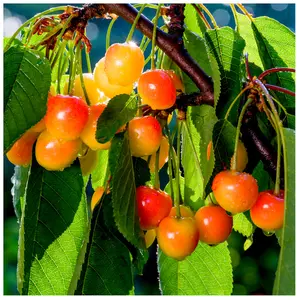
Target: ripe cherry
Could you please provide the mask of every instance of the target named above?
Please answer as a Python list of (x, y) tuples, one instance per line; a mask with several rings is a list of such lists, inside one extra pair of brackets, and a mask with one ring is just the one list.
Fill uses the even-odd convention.
[(169, 214), (172, 207), (172, 200), (170, 196), (165, 192), (160, 190), (156, 190), (150, 187), (144, 186), (139, 186), (136, 191), (136, 195), (137, 207), (140, 224), (141, 229), (146, 230), (152, 229), (157, 227), (163, 218), (164, 219)]
[(171, 78), (175, 87), (175, 88), (178, 94), (178, 91), (184, 92), (185, 90), (183, 84), (181, 80), (175, 72), (174, 70), (164, 70)]
[(95, 82), (98, 86), (98, 87), (107, 97), (112, 98), (116, 96), (116, 95), (125, 94), (131, 94), (131, 93), (133, 89), (133, 85), (132, 83), (128, 85), (124, 86), (120, 85), (110, 84), (108, 80), (107, 76), (104, 70), (104, 66), (105, 60), (103, 57), (95, 66), (94, 71), (93, 73)]
[(32, 127), (31, 126), (30, 131), (34, 132), (39, 133), (45, 130), (46, 128), (45, 122), (45, 118), (42, 118), (39, 122)]
[(155, 240), (156, 236), (156, 229), (149, 229), (151, 230), (147, 230), (144, 237), (145, 238), (145, 242), (146, 248), (148, 248), (152, 245)]
[(167, 109), (171, 107), (175, 104), (176, 98), (176, 90), (172, 78), (163, 70), (151, 70), (142, 74), (138, 81), (138, 92), (142, 99), (142, 103), (149, 105), (152, 109), (156, 110), (157, 109), (161, 110), (163, 109)]
[[(159, 169), (161, 169), (168, 160), (169, 150), (169, 144), (168, 139), (164, 136), (163, 136), (161, 141), (159, 155)], [(155, 152), (153, 155), (152, 153), (149, 163), (149, 168), (151, 173), (153, 173), (155, 172), (156, 154)], [(145, 158), (148, 159), (148, 158), (149, 157)]]
[(140, 157), (151, 155), (157, 151), (161, 142), (162, 138), (162, 130), (160, 125), (158, 121), (154, 117), (150, 116), (143, 117), (137, 117), (133, 119), (129, 122), (128, 130), (130, 145), (131, 153), (133, 156)]
[(199, 238), (199, 234), (197, 228), (194, 218), (186, 217), (179, 218), (171, 216), (168, 216), (161, 221), (157, 230), (157, 239), (160, 249), (167, 255), (177, 260), (183, 260), (187, 256), (191, 254), (195, 249), (198, 243)]
[(45, 118), (45, 122), (47, 130), (51, 135), (55, 137), (60, 139), (71, 140), (77, 139), (82, 131), (88, 120), (88, 107), (82, 98), (77, 97), (73, 96), (57, 95), (49, 97), (47, 105), (47, 110)]
[(202, 207), (196, 212), (195, 217), (196, 222), (199, 233), (199, 240), (205, 243), (212, 245), (218, 244), (224, 242), (229, 236), (232, 230), (233, 222), (233, 218), (227, 214), (225, 210), (219, 206), (206, 206)]
[(109, 149), (111, 144), (111, 142), (110, 141), (106, 143), (102, 144), (97, 141), (96, 138), (97, 122), (100, 116), (104, 110), (106, 106), (105, 104), (99, 104), (101, 103), (94, 105), (93, 105), (89, 107), (89, 114), (88, 121), (80, 136), (83, 142), (93, 150), (97, 150), (102, 149), (102, 150)]
[(228, 171), (223, 171), (217, 174), (214, 179), (212, 185), (212, 190), (215, 197), (219, 205), (225, 209), (225, 210), (234, 214), (246, 211), (250, 209), (253, 205), (257, 199), (258, 195), (258, 186), (256, 180), (249, 174), (245, 173), (241, 173), (227, 170)]
[[(241, 172), (243, 172), (246, 167), (248, 163), (248, 156), (247, 151), (242, 141), (239, 140), (238, 142), (237, 153), (237, 158), (236, 171)], [(234, 156), (231, 159), (231, 170), (232, 168)]]
[(144, 65), (144, 55), (142, 50), (133, 42), (127, 43), (117, 43), (110, 46), (107, 50), (105, 57), (105, 72), (108, 78), (109, 83), (114, 85), (118, 85), (125, 86), (132, 85), (140, 76), (142, 72)]
[(31, 130), (29, 130), (23, 134), (13, 145), (9, 151), (5, 154), (10, 162), (15, 165), (26, 166), (30, 164), (32, 157), (32, 150), (33, 146), (39, 134)]
[(80, 150), (82, 142), (79, 138), (74, 140), (67, 140), (59, 139), (53, 136), (47, 131), (43, 131), (39, 136), (37, 140), (35, 152), (37, 161), (41, 166), (50, 171), (61, 171), (65, 168), (71, 165), (74, 160), (76, 159), (77, 155)]
[(100, 201), (105, 189), (103, 188), (105, 187), (97, 187), (92, 196), (91, 203), (91, 210), (92, 212), (99, 201)]
[[(181, 217), (194, 217), (194, 213), (193, 212), (189, 207), (182, 205), (180, 205), (180, 213)], [(171, 216), (176, 217), (177, 213), (177, 211), (176, 207), (172, 207), (171, 212), (170, 210), (169, 216)]]
[(279, 195), (274, 195), (274, 191), (264, 191), (260, 193), (257, 200), (250, 210), (250, 215), (253, 222), (256, 226), (266, 231), (273, 231), (282, 228), (284, 219), (284, 190), (280, 190)]

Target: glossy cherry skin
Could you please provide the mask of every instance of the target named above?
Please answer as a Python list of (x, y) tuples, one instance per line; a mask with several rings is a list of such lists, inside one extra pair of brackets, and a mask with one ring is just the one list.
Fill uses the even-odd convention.
[(194, 218), (179, 218), (171, 216), (168, 216), (161, 221), (157, 230), (157, 239), (160, 249), (168, 256), (173, 258), (177, 260), (182, 260), (193, 252), (197, 246), (199, 238), (199, 234), (197, 228)]
[(29, 130), (26, 132), (17, 140), (6, 154), (7, 157), (10, 162), (15, 165), (26, 166), (30, 164), (32, 157), (32, 152), (33, 146), (39, 134), (33, 131)]
[(176, 98), (176, 90), (172, 78), (163, 70), (151, 70), (142, 74), (138, 81), (138, 93), (140, 94), (143, 104), (149, 105), (152, 109), (157, 110), (167, 109), (171, 107), (175, 104)]
[(97, 187), (92, 196), (91, 203), (91, 210), (92, 212), (99, 201), (100, 201), (105, 189), (103, 188), (105, 187)]
[[(246, 167), (248, 163), (248, 156), (247, 151), (242, 141), (239, 140), (238, 142), (237, 153), (237, 160), (236, 171), (241, 172), (243, 172)], [(234, 156), (231, 159), (231, 170), (232, 168), (233, 160)]]
[(266, 191), (260, 192), (258, 198), (256, 202), (252, 207), (250, 211), (250, 215), (253, 222), (256, 226), (266, 231), (273, 231), (282, 228), (284, 219), (284, 190), (280, 190), (279, 196), (274, 195), (273, 191)]
[(155, 240), (156, 236), (156, 229), (149, 229), (151, 230), (147, 230), (145, 234), (145, 242), (146, 248), (148, 248), (152, 245)]
[[(194, 217), (194, 213), (193, 212), (189, 207), (182, 205), (180, 205), (180, 213), (181, 217)], [(171, 216), (176, 217), (177, 213), (177, 211), (176, 207), (172, 207), (171, 212), (170, 210), (169, 216)]]
[(88, 120), (88, 107), (82, 98), (77, 97), (73, 96), (57, 95), (49, 97), (47, 104), (47, 110), (45, 118), (45, 122), (46, 126), (48, 132), (55, 137), (60, 139), (71, 140), (77, 139), (85, 126)]
[(175, 87), (176, 91), (180, 93), (180, 91), (183, 92), (185, 91), (183, 84), (181, 80), (175, 72), (174, 70), (164, 70), (171, 78)]
[(131, 94), (131, 93), (133, 89), (133, 85), (132, 83), (128, 85), (124, 86), (120, 85), (112, 84), (109, 82), (106, 74), (104, 70), (105, 58), (103, 58), (99, 60), (99, 61), (95, 66), (93, 73), (95, 82), (98, 86), (98, 87), (107, 97), (112, 98), (116, 96), (116, 95), (125, 94)]
[(199, 233), (199, 240), (205, 243), (212, 245), (218, 244), (224, 242), (229, 236), (232, 230), (233, 220), (232, 216), (229, 216), (223, 208), (219, 206), (206, 206), (202, 207), (196, 212), (195, 217), (196, 222)]
[[(169, 150), (169, 144), (168, 139), (164, 136), (163, 136), (161, 141), (159, 155), (159, 169), (161, 169), (168, 160)], [(155, 172), (156, 154), (155, 152), (153, 155), (152, 153), (149, 163), (149, 168), (151, 173), (153, 173)], [(148, 157), (147, 158), (148, 160)]]
[(37, 161), (41, 166), (50, 171), (61, 171), (67, 167), (71, 165), (76, 158), (81, 148), (82, 143), (80, 139), (72, 140), (67, 140), (59, 139), (53, 136), (47, 131), (43, 131), (39, 136), (37, 140), (35, 152), (36, 157)]
[(140, 76), (143, 70), (144, 64), (144, 55), (142, 50), (133, 42), (127, 43), (116, 43), (110, 46), (107, 50), (105, 57), (105, 64), (104, 69), (107, 76), (110, 84), (117, 85), (125, 86), (132, 85)]
[(110, 141), (106, 143), (103, 144), (98, 142), (96, 139), (97, 122), (99, 118), (104, 110), (106, 106), (105, 104), (97, 104), (89, 107), (89, 114), (88, 121), (80, 136), (83, 142), (93, 150), (100, 150), (100, 149), (104, 150), (109, 149), (111, 145)]
[(160, 190), (156, 190), (153, 188), (145, 186), (139, 186), (136, 191), (136, 195), (137, 207), (140, 225), (141, 229), (146, 230), (153, 229), (157, 227), (163, 218), (164, 219), (169, 214), (172, 207), (172, 200), (170, 196), (165, 192)]
[(258, 195), (258, 186), (256, 180), (249, 174), (245, 173), (241, 173), (227, 170), (228, 171), (223, 171), (217, 174), (214, 179), (212, 185), (212, 190), (215, 197), (219, 205), (225, 209), (225, 210), (234, 214), (246, 211), (250, 209), (254, 204), (257, 199)]
[(143, 117), (137, 117), (133, 119), (129, 122), (128, 131), (131, 152), (132, 156), (141, 157), (154, 154), (158, 149), (161, 143), (162, 137), (162, 129), (158, 121), (154, 117), (150, 116)]

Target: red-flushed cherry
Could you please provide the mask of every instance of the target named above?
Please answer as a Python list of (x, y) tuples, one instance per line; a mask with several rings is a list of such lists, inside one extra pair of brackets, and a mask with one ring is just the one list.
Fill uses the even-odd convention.
[(45, 118), (45, 122), (47, 130), (51, 135), (55, 137), (60, 139), (71, 140), (77, 139), (84, 128), (88, 120), (88, 107), (84, 100), (81, 98), (74, 96), (57, 95), (49, 97), (47, 105), (47, 110)]
[(224, 242), (229, 236), (232, 230), (233, 220), (232, 216), (229, 216), (223, 208), (219, 206), (206, 206), (202, 207), (196, 212), (195, 217), (196, 222), (199, 233), (199, 240), (205, 243), (212, 245), (218, 244)]
[(158, 70), (151, 70), (146, 72), (142, 74), (138, 81), (138, 93), (140, 94), (143, 104), (149, 105), (152, 109), (157, 110), (167, 109), (171, 107), (175, 104), (176, 98), (176, 90), (172, 78), (163, 70), (156, 69)]
[(13, 145), (10, 150), (6, 153), (6, 155), (9, 161), (14, 165), (27, 166), (30, 164), (32, 157), (32, 153), (33, 145), (36, 140), (39, 134), (33, 131), (29, 130), (23, 134)]
[(280, 190), (279, 195), (274, 195), (273, 191), (269, 190), (269, 191), (260, 192), (258, 198), (256, 202), (252, 207), (250, 211), (250, 215), (253, 222), (256, 226), (266, 231), (273, 231), (282, 228), (284, 219), (284, 190)]
[(198, 230), (194, 218), (186, 217), (179, 218), (171, 216), (168, 216), (161, 221), (157, 230), (157, 239), (160, 249), (168, 256), (173, 258), (177, 260), (182, 260), (193, 252), (197, 246), (199, 238)]
[(137, 117), (133, 119), (129, 122), (128, 131), (131, 152), (132, 156), (141, 157), (154, 154), (158, 149), (161, 143), (162, 137), (162, 129), (158, 121), (154, 117), (150, 116), (143, 117)]
[(247, 173), (241, 173), (233, 171), (227, 170), (228, 171), (223, 171), (217, 174), (214, 179), (212, 185), (212, 190), (215, 197), (219, 205), (225, 209), (225, 210), (234, 214), (246, 211), (250, 209), (254, 204), (257, 199), (258, 195), (258, 186), (256, 181), (254, 177)]
[(136, 191), (136, 195), (137, 207), (140, 224), (141, 229), (146, 230), (153, 229), (157, 227), (163, 218), (164, 219), (169, 214), (172, 207), (172, 199), (168, 194), (163, 191), (154, 189), (150, 187), (144, 186), (139, 186)]
[(36, 157), (37, 161), (41, 166), (50, 171), (61, 171), (67, 167), (71, 165), (76, 158), (81, 148), (82, 143), (80, 139), (71, 140), (67, 140), (59, 139), (53, 136), (47, 131), (45, 129), (39, 136), (37, 140), (35, 152)]
[[(182, 205), (178, 206), (180, 207), (180, 213), (181, 217), (194, 217), (194, 213), (193, 212), (189, 207)], [(177, 209), (176, 207), (172, 207), (171, 212), (170, 210), (169, 216), (171, 216), (175, 217), (177, 214)]]
[(143, 70), (144, 64), (144, 55), (142, 50), (133, 42), (127, 43), (116, 43), (111, 45), (107, 50), (105, 56), (105, 64), (104, 69), (110, 84), (116, 85), (127, 86), (134, 83), (140, 76)]

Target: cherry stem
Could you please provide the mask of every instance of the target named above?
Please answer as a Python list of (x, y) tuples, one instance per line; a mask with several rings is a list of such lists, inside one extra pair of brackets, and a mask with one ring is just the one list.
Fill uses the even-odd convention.
[[(57, 85), (57, 93), (60, 94), (61, 92), (60, 90), (61, 78), (64, 73), (64, 65), (63, 61), (64, 59), (64, 55), (63, 53), (60, 57), (58, 68), (58, 72)], [(67, 42), (65, 39), (64, 42), (63, 40), (61, 44), (60, 42), (60, 47), (64, 49), (65, 51), (67, 43)]]
[(159, 160), (160, 146), (156, 153), (155, 160), (155, 174), (154, 189), (159, 190), (160, 188), (159, 171)]
[(246, 111), (249, 105), (253, 102), (253, 98), (248, 98), (246, 102), (243, 107), (239, 116), (236, 132), (235, 143), (234, 153), (232, 166), (231, 169), (232, 171), (236, 171), (237, 163), (237, 151), (239, 139), (240, 134), (240, 130), (242, 123), (243, 118)]
[(295, 92), (289, 90), (278, 86), (269, 84), (265, 84), (265, 87), (271, 90), (273, 90), (281, 92), (295, 97)]
[(106, 34), (106, 52), (108, 48), (109, 48), (110, 44), (110, 39), (112, 28), (117, 19), (116, 17), (114, 20), (113, 18), (109, 24)]
[(230, 7), (232, 11), (234, 17), (236, 28), (236, 30), (239, 34), (239, 23), (237, 17), (237, 12), (235, 8), (235, 5), (234, 4), (230, 4)]
[(251, 22), (253, 22), (253, 19), (251, 15), (250, 14), (242, 4), (237, 4), (237, 5), (244, 14), (248, 17)]
[(258, 79), (261, 80), (266, 76), (272, 73), (279, 72), (295, 72), (295, 69), (293, 68), (277, 67), (279, 68), (272, 68), (265, 71), (258, 76)]
[(171, 193), (171, 198), (174, 199), (174, 195), (173, 180), (173, 175), (172, 160), (172, 156), (173, 142), (171, 138), (170, 130), (169, 129), (168, 124), (165, 125), (165, 126), (169, 143), (169, 150), (168, 157), (169, 155), (168, 164), (168, 171)]
[(151, 57), (151, 69), (154, 70), (155, 68), (155, 51), (156, 39), (156, 35), (158, 19), (160, 15), (160, 9), (162, 5), (163, 4), (158, 4), (158, 9), (157, 9), (155, 17), (153, 23), (154, 27), (153, 28), (152, 42)]
[[(92, 73), (92, 69), (91, 64), (90, 57), (87, 46), (85, 44), (85, 54), (87, 67), (88, 73)], [(85, 30), (85, 36), (86, 34), (86, 28)]]
[(219, 28), (218, 27), (218, 26), (215, 19), (208, 9), (202, 4), (199, 4), (199, 5), (205, 12), (209, 17), (215, 29)]
[[(89, 98), (85, 85), (83, 76), (82, 67), (82, 52), (83, 51), (79, 50), (78, 53), (77, 57), (78, 63), (78, 68), (80, 79), (82, 90), (83, 90), (86, 101), (86, 102), (89, 106), (91, 104)], [(79, 48), (80, 49), (80, 46)]]
[(147, 5), (146, 3), (144, 4), (143, 4), (136, 17), (132, 25), (129, 33), (126, 40), (127, 43), (131, 41), (132, 37), (136, 27), (138, 21), (143, 11)]
[(174, 205), (176, 209), (176, 215), (179, 219), (181, 217), (180, 208), (180, 200), (181, 196), (180, 191), (180, 153), (181, 149), (180, 140), (182, 131), (182, 127), (183, 121), (178, 119), (177, 120), (178, 127), (177, 132), (177, 151), (176, 176), (176, 186), (177, 186), (175, 198), (174, 203)]
[(208, 29), (212, 29), (209, 23), (205, 17), (201, 10), (198, 6), (197, 4), (192, 4), (192, 5), (198, 14), (199, 16), (202, 20)]

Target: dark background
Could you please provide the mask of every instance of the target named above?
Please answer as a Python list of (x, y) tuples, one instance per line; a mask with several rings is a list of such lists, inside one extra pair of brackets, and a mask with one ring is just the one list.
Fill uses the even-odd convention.
[[(234, 281), (234, 285), (233, 294), (244, 295), (250, 294), (254, 295), (271, 294), (279, 253), (279, 247), (275, 236), (266, 237), (261, 230), (257, 229), (254, 234), (254, 242), (250, 249), (246, 251), (242, 250), (245, 239), (245, 237), (233, 231), (229, 239), (229, 247), (232, 258)], [(16, 274), (18, 239), (18, 226), (12, 204), (11, 190), (12, 186), (11, 179), (15, 167), (4, 157), (4, 164), (4, 257), (4, 295), (17, 295), (18, 293), (16, 286)], [(11, 36), (22, 23), (36, 14), (40, 12), (55, 6), (63, 5), (65, 4), (4, 4), (4, 18), (3, 22), (4, 36)], [(277, 20), (285, 25), (295, 32), (295, 4), (245, 4), (246, 9), (256, 17), (261, 16), (268, 16)], [(106, 32), (109, 22), (108, 20), (97, 19), (90, 22), (87, 28), (87, 34), (91, 41), (93, 47), (90, 54), (92, 67), (93, 68), (95, 64), (105, 53), (105, 40)], [(150, 249), (151, 254), (149, 261), (145, 267), (143, 276), (139, 276), (135, 278), (136, 286), (136, 293), (143, 295), (159, 294), (157, 279), (155, 259), (155, 244)], [(214, 16), (219, 26), (229, 26), (234, 27), (234, 19), (229, 4), (207, 4), (206, 6)], [(115, 23), (111, 36), (111, 43), (125, 41), (131, 26), (120, 18)], [(154, 17), (155, 11), (150, 9), (145, 9), (144, 12), (150, 19)], [(139, 41), (142, 35), (136, 32), (132, 40)]]

